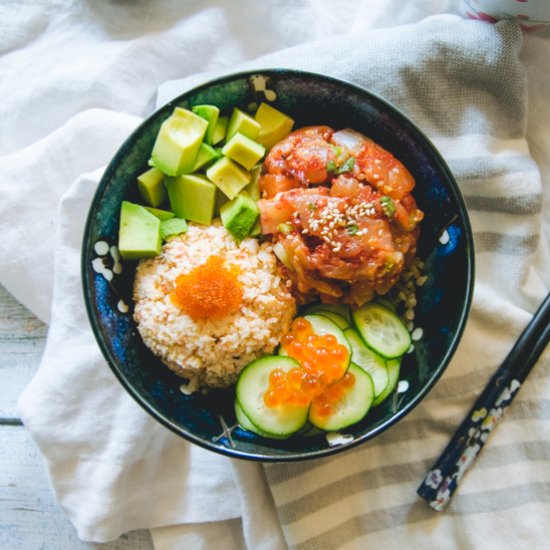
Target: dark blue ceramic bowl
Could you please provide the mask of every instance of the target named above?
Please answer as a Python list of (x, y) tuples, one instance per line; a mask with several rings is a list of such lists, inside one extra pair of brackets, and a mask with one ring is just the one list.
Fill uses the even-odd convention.
[[(459, 342), (471, 303), (474, 265), (472, 236), (465, 205), (452, 175), (436, 149), (415, 125), (387, 102), (356, 86), (323, 75), (287, 70), (262, 70), (223, 77), (185, 93), (150, 116), (126, 141), (108, 167), (99, 185), (89, 213), (83, 242), (82, 269), (85, 298), (91, 324), (100, 347), (109, 365), (126, 390), (152, 415), (167, 427), (188, 440), (213, 451), (234, 457), (266, 461), (286, 461), (323, 457), (357, 445), (384, 431), (402, 418), (421, 401), (446, 368)], [(345, 444), (330, 446), (324, 434), (279, 441), (262, 438), (236, 427), (233, 409), (234, 390), (215, 391), (206, 396), (186, 396), (179, 391), (181, 381), (144, 346), (132, 317), (131, 292), (136, 263), (127, 262), (120, 266), (108, 248), (117, 243), (119, 212), (122, 199), (138, 201), (135, 178), (146, 169), (155, 138), (162, 121), (170, 115), (175, 106), (190, 107), (196, 104), (215, 104), (227, 113), (235, 106), (246, 110), (250, 104), (271, 100), (275, 106), (295, 119), (295, 128), (313, 124), (325, 124), (338, 128), (350, 127), (366, 134), (401, 160), (414, 176), (417, 184), (414, 194), (419, 206), (427, 214), (421, 226), (419, 255), (425, 259), (428, 282), (419, 289), (415, 325), (422, 327), (424, 336), (415, 346), (414, 352), (405, 356), (401, 371), (402, 387), (409, 387), (372, 410), (363, 421), (342, 432), (346, 435)], [(444, 230), (446, 239), (439, 239)]]

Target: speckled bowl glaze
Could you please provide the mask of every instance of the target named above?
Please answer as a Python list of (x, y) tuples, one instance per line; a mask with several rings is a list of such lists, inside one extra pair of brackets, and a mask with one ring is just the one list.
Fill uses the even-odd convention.
[[(470, 307), (473, 283), (473, 242), (465, 205), (450, 171), (432, 144), (415, 125), (386, 101), (354, 85), (322, 75), (288, 70), (260, 70), (223, 77), (187, 92), (154, 113), (127, 139), (105, 171), (91, 206), (84, 236), (82, 255), (82, 271), (85, 299), (92, 328), (107, 362), (123, 386), (143, 408), (168, 428), (191, 442), (232, 457), (265, 461), (286, 461), (318, 458), (348, 449), (372, 438), (400, 420), (420, 402), (445, 370), (459, 342)], [(233, 410), (234, 389), (189, 396), (180, 391), (181, 380), (167, 368), (144, 346), (132, 317), (131, 293), (136, 264), (132, 262), (121, 263), (116, 248), (121, 200), (138, 201), (136, 177), (148, 168), (147, 164), (158, 129), (176, 106), (190, 107), (196, 104), (214, 104), (227, 113), (236, 106), (246, 110), (262, 101), (267, 101), (296, 119), (295, 128), (313, 124), (327, 124), (337, 128), (351, 127), (366, 134), (391, 152), (405, 164), (416, 179), (415, 196), (420, 208), (426, 213), (419, 244), (419, 255), (425, 259), (427, 283), (418, 289), (415, 325), (423, 329), (423, 337), (402, 361), (400, 390), (371, 412), (360, 422), (342, 432), (342, 437), (330, 444), (325, 434), (289, 438), (284, 441), (266, 439), (237, 427)]]

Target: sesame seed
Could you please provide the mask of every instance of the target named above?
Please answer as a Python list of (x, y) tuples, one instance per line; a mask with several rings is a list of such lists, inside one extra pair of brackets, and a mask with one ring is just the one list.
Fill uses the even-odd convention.
[(427, 280), (429, 278), (426, 276), (422, 276), (418, 278), (417, 277), (416, 282), (417, 286), (423, 286)]

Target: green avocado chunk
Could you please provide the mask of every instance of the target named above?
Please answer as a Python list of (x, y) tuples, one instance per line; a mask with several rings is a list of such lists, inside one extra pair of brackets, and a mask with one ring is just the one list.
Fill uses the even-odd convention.
[(160, 220), (156, 216), (149, 212), (142, 206), (124, 200), (121, 205), (118, 246), (122, 258), (126, 260), (137, 260), (145, 258), (158, 256), (161, 252)]
[(160, 228), (161, 239), (166, 240), (169, 236), (176, 235), (187, 232), (188, 227), (185, 219), (177, 218), (175, 217), (167, 220), (161, 221)]
[(216, 192), (216, 186), (204, 176), (200, 175), (183, 175), (177, 178), (168, 178), (166, 182), (170, 203), (173, 210), (177, 217), (206, 225), (211, 223), (213, 217)]
[(256, 138), (261, 127), (261, 124), (252, 117), (241, 110), (237, 108), (234, 108), (228, 124), (226, 135), (226, 141), (228, 141), (238, 132), (253, 140)]
[(228, 117), (224, 116), (220, 116), (215, 127), (212, 140), (212, 145), (215, 145), (221, 142), (225, 138), (229, 121)]
[(162, 221), (170, 219), (176, 216), (174, 213), (170, 211), (151, 207), (145, 206), (143, 207), (152, 214), (154, 215)]
[(178, 176), (192, 171), (195, 163), (198, 152), (208, 126), (208, 121), (186, 109), (176, 107), (172, 115), (162, 123), (151, 154), (151, 161), (153, 165), (167, 175), (172, 176)]
[(220, 211), (220, 216), (223, 224), (230, 233), (239, 241), (248, 236), (253, 228), (259, 215), (259, 209), (255, 201), (248, 196), (241, 193), (231, 200), (221, 206)]
[(250, 181), (251, 176), (250, 173), (230, 159), (226, 157), (222, 157), (206, 170), (206, 176), (215, 184), (216, 184), (229, 199), (233, 199)]
[(250, 231), (249, 236), (253, 237), (257, 237), (261, 235), (261, 223), (259, 215), (254, 224), (254, 225)]
[(255, 120), (260, 123), (261, 127), (256, 137), (256, 141), (268, 149), (280, 141), (290, 133), (294, 124), (294, 120), (266, 103), (261, 103), (255, 114)]
[(164, 184), (164, 176), (163, 172), (156, 168), (152, 168), (138, 176), (137, 180), (138, 184), (138, 189), (143, 200), (151, 207), (158, 207), (167, 199), (167, 193)]
[(192, 107), (192, 112), (208, 121), (208, 126), (205, 134), (204, 141), (206, 144), (211, 145), (213, 144), (213, 138), (220, 112), (219, 108), (213, 105), (199, 105)]
[(265, 148), (263, 146), (239, 132), (237, 132), (226, 144), (222, 149), (222, 153), (248, 170), (250, 170), (263, 156), (265, 152)]
[(261, 171), (261, 166), (255, 166), (251, 171), (251, 177), (250, 181), (243, 190), (255, 201), (257, 201), (260, 199), (259, 178)]
[(208, 165), (222, 156), (222, 154), (220, 151), (205, 143), (202, 143), (199, 150), (192, 172), (193, 173)]
[(222, 205), (226, 203), (229, 200), (225, 194), (224, 194), (218, 187), (216, 191), (215, 206), (214, 213), (214, 217), (219, 217), (220, 213), (220, 209)]

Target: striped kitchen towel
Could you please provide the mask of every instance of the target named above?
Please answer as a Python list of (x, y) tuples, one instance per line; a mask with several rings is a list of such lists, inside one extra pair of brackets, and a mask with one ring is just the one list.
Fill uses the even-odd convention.
[(435, 512), (415, 494), (418, 485), (549, 289), (549, 252), (541, 233), (542, 193), (540, 175), (526, 144), (526, 79), (519, 57), (522, 37), (518, 27), (509, 22), (492, 25), (449, 18), (433, 18), (413, 26), (396, 27), (300, 47), (255, 61), (255, 67), (286, 66), (319, 71), (354, 82), (390, 100), (428, 134), (447, 161), (465, 197), (473, 227), (476, 253), (476, 285), (472, 311), (462, 342), (448, 370), (423, 403), (397, 425), (358, 448), (333, 457), (310, 462), (265, 465), (265, 472), (288, 547), (306, 550), (345, 548), (546, 548), (547, 520), (550, 516), (550, 355), (544, 355), (488, 444), (474, 469), (465, 477), (449, 508), (442, 514)]

